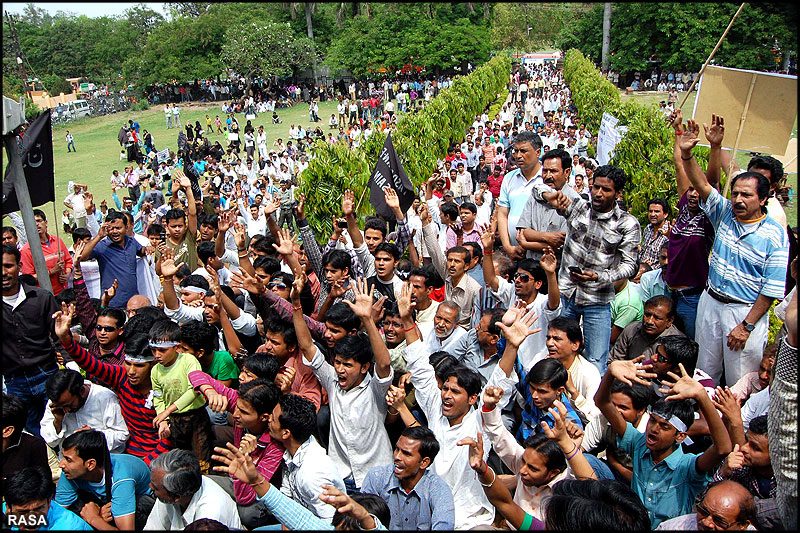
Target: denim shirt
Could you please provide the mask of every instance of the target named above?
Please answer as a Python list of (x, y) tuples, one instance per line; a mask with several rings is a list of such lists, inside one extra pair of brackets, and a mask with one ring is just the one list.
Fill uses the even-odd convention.
[(699, 454), (685, 454), (679, 444), (675, 451), (657, 464), (653, 464), (652, 453), (646, 446), (646, 437), (630, 424), (626, 422), (626, 430), (623, 436), (617, 438), (618, 447), (631, 455), (633, 463), (633, 474), (631, 486), (646, 508), (651, 522), (651, 527), (655, 528), (664, 520), (691, 513), (695, 497), (712, 478), (707, 474), (698, 472), (695, 465)]

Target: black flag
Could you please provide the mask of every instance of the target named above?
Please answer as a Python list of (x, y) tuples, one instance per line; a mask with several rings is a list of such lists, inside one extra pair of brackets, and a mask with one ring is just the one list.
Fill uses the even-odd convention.
[[(26, 130), (22, 138), (23, 147), (21, 156), (25, 179), (29, 190), (32, 206), (36, 207), (55, 200), (53, 149), (51, 119), (50, 110), (45, 110)], [(19, 207), (17, 196), (12, 183), (8, 178), (12, 166), (8, 164), (3, 185), (3, 197), (2, 212), (5, 214), (18, 211)]]
[(384, 190), (385, 186), (392, 188), (398, 195), (401, 210), (405, 213), (411, 206), (415, 197), (413, 186), (403, 168), (391, 140), (391, 134), (389, 134), (380, 153), (378, 160), (369, 180), (370, 202), (378, 214), (387, 220), (395, 220), (395, 215), (386, 203)]

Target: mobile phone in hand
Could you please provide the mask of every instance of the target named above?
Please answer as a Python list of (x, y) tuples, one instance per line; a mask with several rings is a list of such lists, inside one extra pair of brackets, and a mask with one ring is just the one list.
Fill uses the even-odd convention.
[(338, 221), (337, 223), (337, 227), (341, 229), (347, 229), (347, 222), (345, 221)]
[(581, 268), (579, 266), (575, 265), (570, 265), (569, 267), (568, 265), (568, 270), (572, 273), (578, 274), (582, 274), (583, 273)]

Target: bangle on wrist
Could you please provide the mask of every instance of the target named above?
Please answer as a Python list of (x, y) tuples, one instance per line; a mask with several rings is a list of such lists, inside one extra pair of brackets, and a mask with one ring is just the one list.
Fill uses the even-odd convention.
[(409, 328), (405, 329), (404, 327), (404, 331), (407, 332), (412, 330), (416, 328), (416, 324), (413, 325)]
[(496, 474), (493, 469), (489, 468), (487, 464), (487, 472), (491, 471), (493, 475), (493, 478), (491, 482), (487, 484), (484, 483), (479, 481), (482, 486), (487, 488), (491, 487), (494, 483), (496, 479)]
[(694, 158), (694, 154), (693, 153), (687, 158), (683, 157), (682, 153), (681, 155), (681, 159), (685, 161), (692, 160), (690, 159)]
[(574, 447), (574, 449), (566, 456), (567, 461), (571, 460), (578, 452), (579, 451), (579, 447), (573, 441)]
[(294, 312), (295, 311), (301, 311), (303, 306), (299, 305), (294, 306), (294, 304), (292, 308)]
[(257, 486), (261, 485), (267, 481), (267, 479), (263, 476), (261, 476), (261, 481), (260, 481), (256, 483), (248, 483), (249, 486), (253, 488), (257, 487)]
[(399, 415), (399, 410), (395, 410), (395, 412), (392, 412), (388, 407), (387, 409), (387, 413), (394, 416)]

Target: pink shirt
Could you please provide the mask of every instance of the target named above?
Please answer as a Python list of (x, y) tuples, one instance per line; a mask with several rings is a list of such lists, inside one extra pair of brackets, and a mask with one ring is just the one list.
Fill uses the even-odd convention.
[[(258, 437), (256, 448), (250, 455), (257, 470), (269, 481), (277, 471), (281, 463), (285, 449), (280, 442), (272, 441), (268, 431)], [(219, 394), (224, 395), (228, 400), (227, 410), (233, 414), (238, 401), (238, 391), (230, 388), (201, 371), (191, 371), (188, 377), (193, 387), (199, 392), (201, 385), (209, 385)], [(236, 503), (245, 505), (254, 502), (257, 497), (254, 488), (243, 482), (232, 478)], [(241, 442), (244, 431), (241, 427), (234, 425), (234, 445), (238, 447)]]
[(730, 387), (730, 391), (735, 395), (740, 402), (743, 402), (748, 399), (751, 395), (764, 389), (765, 387), (758, 376), (758, 372), (750, 372), (741, 377), (734, 386)]

